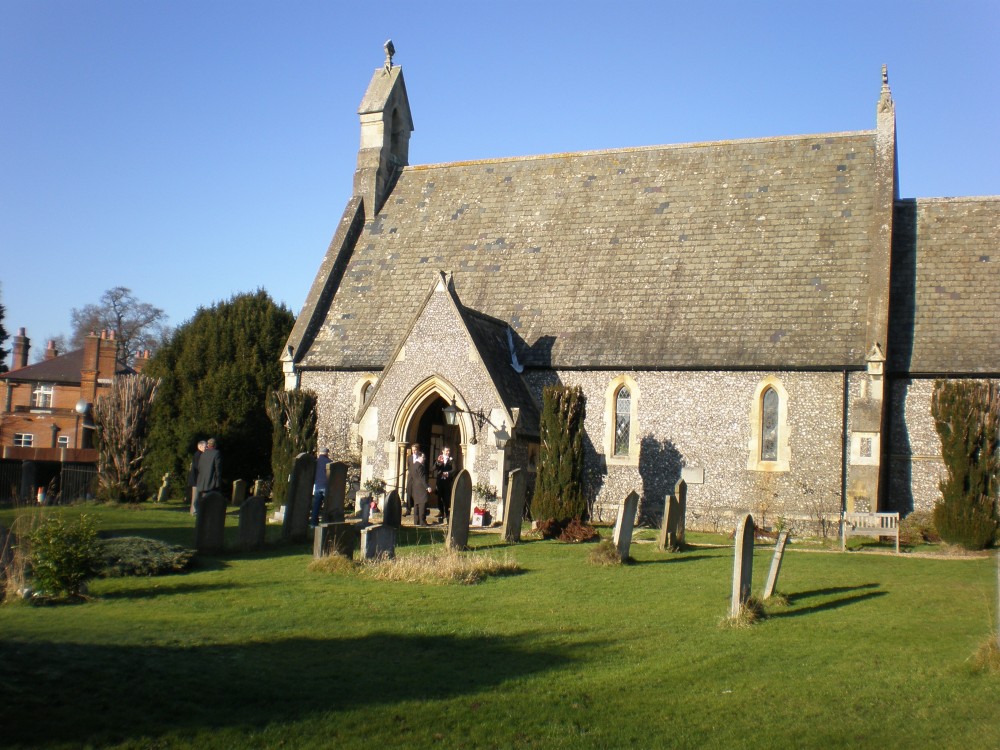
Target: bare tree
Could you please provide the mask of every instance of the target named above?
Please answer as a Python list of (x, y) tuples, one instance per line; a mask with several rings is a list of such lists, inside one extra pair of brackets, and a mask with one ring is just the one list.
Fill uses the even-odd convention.
[(141, 374), (116, 377), (109, 392), (99, 398), (93, 409), (99, 446), (98, 476), (99, 494), (103, 499), (124, 502), (139, 502), (145, 495), (144, 477), (152, 406), (159, 381)]
[(127, 364), (131, 363), (137, 354), (145, 349), (154, 350), (169, 332), (165, 323), (167, 316), (163, 310), (136, 298), (128, 287), (118, 286), (106, 291), (97, 304), (90, 304), (78, 309), (74, 308), (71, 312), (73, 331), (71, 345), (74, 349), (81, 348), (87, 335), (107, 329), (114, 331), (118, 347), (118, 359)]

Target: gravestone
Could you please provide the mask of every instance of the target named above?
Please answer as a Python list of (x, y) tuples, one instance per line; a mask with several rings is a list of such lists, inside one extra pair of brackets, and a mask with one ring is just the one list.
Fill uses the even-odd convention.
[(395, 559), (395, 550), (398, 532), (398, 528), (388, 526), (384, 524), (379, 524), (362, 529), (360, 539), (360, 555), (363, 560), (372, 560)]
[(224, 544), (224, 536), (225, 518), (227, 501), (224, 495), (215, 491), (200, 494), (196, 506), (195, 547), (198, 552), (215, 552), (222, 551)]
[(308, 525), (313, 493), (315, 466), (315, 458), (312, 453), (299, 453), (295, 460), (288, 484), (282, 532), (284, 540), (303, 541), (308, 539)]
[(233, 505), (240, 507), (246, 499), (247, 487), (247, 481), (242, 479), (238, 479), (233, 482), (231, 501)]
[(682, 479), (677, 482), (674, 494), (667, 497), (664, 516), (658, 539), (658, 548), (662, 551), (667, 549), (676, 550), (683, 547), (686, 506), (686, 482)]
[(396, 490), (392, 490), (387, 497), (383, 506), (383, 525), (398, 529), (402, 526), (402, 508), (400, 495)]
[(503, 516), (502, 539), (509, 543), (516, 543), (520, 541), (523, 512), (524, 508), (526, 484), (525, 473), (523, 469), (513, 469), (508, 476), (508, 491)]
[(335, 523), (345, 521), (345, 510), (344, 512), (348, 465), (342, 462), (334, 462), (327, 466), (328, 476), (328, 483), (324, 501), (324, 511), (328, 520)]
[(269, 494), (266, 488), (268, 483), (262, 479), (258, 479), (254, 481), (253, 492), (253, 496), (267, 499)]
[(455, 479), (452, 490), (451, 507), (446, 545), (448, 549), (457, 550), (465, 550), (468, 546), (469, 526), (472, 503), (472, 484), (471, 476), (467, 470), (463, 469)]
[(635, 518), (638, 507), (639, 499), (638, 493), (633, 490), (620, 504), (613, 535), (613, 542), (622, 561), (628, 559)]
[(779, 533), (774, 552), (763, 596), (765, 600), (773, 595), (776, 588), (784, 551), (790, 533), (786, 530)]
[(266, 516), (267, 512), (265, 499), (261, 497), (251, 496), (242, 503), (239, 508), (239, 548), (246, 550), (263, 548), (265, 542)]
[(741, 607), (749, 600), (751, 584), (755, 527), (752, 515), (748, 514), (740, 521), (735, 534), (735, 548), (733, 581), (730, 617), (738, 617)]
[(157, 494), (157, 498), (156, 502), (161, 503), (167, 502), (169, 498), (169, 481), (170, 473), (166, 472), (163, 477), (162, 482)]
[(340, 523), (323, 523), (317, 526), (314, 531), (313, 557), (318, 558), (329, 555), (338, 555), (352, 560), (358, 536), (358, 529), (354, 524), (342, 522)]

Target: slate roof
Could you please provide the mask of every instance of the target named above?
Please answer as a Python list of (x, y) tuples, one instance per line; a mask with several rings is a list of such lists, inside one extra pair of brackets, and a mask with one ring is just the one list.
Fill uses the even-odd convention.
[[(79, 349), (0, 375), (0, 378), (8, 379), (12, 381), (71, 384), (81, 384), (81, 372), (83, 365), (84, 349)], [(131, 368), (117, 364), (116, 369), (116, 374), (129, 374), (135, 371)]]
[(868, 259), (874, 221), (875, 131), (858, 132), (589, 152), (404, 168), (380, 213), (361, 230), (324, 318), (298, 365), (303, 368), (383, 368), (404, 327), (420, 306), (428, 274), (439, 269), (453, 271), (454, 287), (464, 306), (509, 323), (519, 337), (519, 357), (526, 366), (579, 368), (818, 367), (864, 366)]
[(1000, 196), (970, 198), (922, 199), (896, 202), (894, 225), (890, 329), (892, 344), (888, 354), (892, 370), (917, 374), (1000, 374)]

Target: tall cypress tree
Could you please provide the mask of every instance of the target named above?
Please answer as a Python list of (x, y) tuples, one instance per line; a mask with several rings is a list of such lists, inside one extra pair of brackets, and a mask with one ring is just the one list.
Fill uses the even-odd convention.
[(972, 549), (982, 549), (993, 542), (997, 528), (996, 502), (1000, 485), (1000, 389), (995, 383), (980, 381), (955, 381), (937, 380), (935, 384), (931, 407), (936, 429), (941, 440), (946, 476), (939, 484), (942, 496), (934, 508), (934, 520), (938, 533), (946, 542)]
[(314, 392), (299, 390), (293, 391), (275, 390), (268, 394), (266, 409), (273, 428), (272, 449), (272, 464), (273, 478), (272, 497), (282, 502), (285, 498), (288, 477), (292, 469), (295, 457), (303, 452), (315, 452), (317, 447), (317, 396)]
[(265, 410), (266, 394), (282, 385), (279, 355), (295, 320), (288, 308), (277, 305), (264, 290), (234, 295), (230, 300), (199, 309), (191, 320), (177, 328), (169, 341), (156, 352), (143, 372), (161, 380), (153, 410), (150, 468), (153, 477), (169, 471), (176, 477), (185, 477), (198, 439), (216, 436), (222, 455), (222, 473), (226, 483), (239, 478), (250, 480), (271, 475), (272, 427)]
[(583, 517), (586, 511), (586, 500), (582, 489), (583, 466), (583, 441), (585, 410), (585, 400), (581, 387), (549, 386), (543, 389), (543, 405), (540, 429), (541, 442), (535, 491), (531, 506), (533, 518), (537, 520), (555, 519), (560, 522)]

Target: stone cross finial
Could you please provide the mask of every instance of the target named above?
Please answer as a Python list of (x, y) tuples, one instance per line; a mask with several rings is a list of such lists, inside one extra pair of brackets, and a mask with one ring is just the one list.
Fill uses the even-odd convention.
[(386, 59), (384, 67), (387, 74), (391, 69), (393, 64), (392, 59), (395, 53), (395, 48), (391, 39), (390, 39), (385, 42), (384, 47), (386, 54)]

